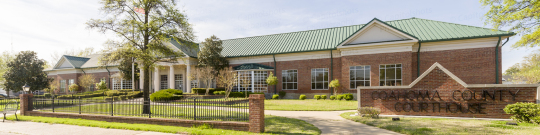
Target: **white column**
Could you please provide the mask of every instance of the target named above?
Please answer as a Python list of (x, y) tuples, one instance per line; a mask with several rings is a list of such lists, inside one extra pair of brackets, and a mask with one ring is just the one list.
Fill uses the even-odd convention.
[(141, 63), (139, 67), (140, 71), (140, 78), (139, 82), (140, 84), (140, 88), (141, 90), (144, 89), (144, 70), (143, 69), (144, 67)]
[(251, 73), (252, 78), (251, 79), (251, 84), (252, 82), (251, 87), (253, 93), (254, 91), (254, 87), (255, 75), (254, 71), (250, 71)]
[(160, 89), (160, 80), (159, 73), (159, 69), (156, 65), (154, 73), (154, 91), (159, 91)]
[(174, 65), (170, 65), (169, 68), (170, 68), (169, 73), (169, 78), (168, 76), (169, 82), (168, 80), (169, 84), (169, 88), (171, 89), (174, 89), (175, 87), (175, 80), (174, 69)]
[(192, 75), (190, 73), (190, 71), (191, 69), (189, 64), (186, 65), (186, 66), (186, 84), (185, 86), (187, 93), (191, 93), (191, 78), (189, 77), (187, 77), (188, 76)]

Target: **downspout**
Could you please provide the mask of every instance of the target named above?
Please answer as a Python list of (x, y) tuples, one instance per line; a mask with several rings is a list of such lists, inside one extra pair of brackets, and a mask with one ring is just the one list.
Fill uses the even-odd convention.
[(86, 75), (85, 71), (82, 69), (80, 70)]
[[(331, 63), (330, 70), (330, 80), (328, 81), (332, 81), (333, 79), (333, 57), (332, 50), (330, 50), (330, 63), (331, 61), (330, 65)], [(334, 92), (330, 91), (330, 95), (332, 95), (332, 93)], [(334, 89), (335, 91), (335, 88)]]
[[(273, 54), (274, 66), (274, 74), (276, 74), (275, 76), (277, 76), (277, 71), (276, 72), (277, 68), (276, 63), (275, 54)], [(277, 92), (277, 83), (274, 87), (274, 94), (278, 93)]]
[(111, 83), (110, 76), (110, 72), (107, 68), (107, 66), (105, 66), (105, 70), (106, 69), (108, 73), (108, 77), (109, 87), (107, 88), (111, 89)]
[(499, 45), (501, 40), (501, 36), (499, 36), (499, 38), (495, 48), (495, 66), (496, 64), (495, 69), (496, 83), (494, 84), (499, 84), (499, 71), (498, 73), (499, 67), (499, 61), (497, 60), (499, 60), (498, 56), (499, 58), (498, 52), (499, 54)]
[(420, 75), (420, 54), (421, 46), (421, 42), (419, 41), (418, 43), (419, 45), (417, 53), (417, 79)]

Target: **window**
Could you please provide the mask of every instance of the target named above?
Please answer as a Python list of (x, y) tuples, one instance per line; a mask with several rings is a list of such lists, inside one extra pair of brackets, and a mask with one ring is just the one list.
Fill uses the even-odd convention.
[(360, 86), (370, 86), (370, 66), (351, 66), (350, 69), (350, 89), (355, 89)]
[(401, 86), (402, 84), (402, 80), (401, 73), (402, 65), (400, 64), (389, 64), (387, 65), (380, 65), (379, 69), (380, 71), (380, 86)]
[[(238, 91), (252, 91), (252, 85), (250, 84), (253, 84), (252, 78), (252, 74), (251, 72), (253, 71), (238, 71), (238, 81), (237, 85), (238, 87)], [(242, 85), (244, 82), (245, 81), (249, 81), (247, 85), (247, 87), (245, 87)]]
[(253, 76), (254, 74), (253, 80), (254, 78), (253, 82), (254, 86), (253, 87), (254, 92), (266, 92), (268, 88), (268, 86), (266, 82), (266, 80), (268, 76), (268, 71), (253, 71)]
[(161, 75), (160, 80), (160, 89), (168, 89), (168, 79), (167, 75)]
[(122, 79), (121, 85), (122, 87), (122, 89), (132, 89), (132, 81), (130, 80)]
[(66, 80), (61, 80), (60, 83), (60, 92), (67, 92), (66, 89)]
[(282, 89), (285, 90), (297, 90), (298, 80), (297, 74), (298, 76), (297, 70), (282, 70)]
[(69, 86), (75, 83), (74, 80), (75, 79), (69, 79), (69, 85), (67, 86)]
[(113, 90), (118, 90), (122, 89), (121, 85), (122, 86), (120, 79), (116, 78), (113, 78), (112, 81)]
[(183, 78), (182, 74), (175, 74), (175, 89), (177, 89), (182, 90)]
[(198, 83), (199, 85), (198, 80), (192, 80), (191, 83), (191, 88), (198, 88)]
[(328, 69), (326, 68), (316, 68), (311, 70), (311, 77), (312, 89), (317, 90), (328, 90)]

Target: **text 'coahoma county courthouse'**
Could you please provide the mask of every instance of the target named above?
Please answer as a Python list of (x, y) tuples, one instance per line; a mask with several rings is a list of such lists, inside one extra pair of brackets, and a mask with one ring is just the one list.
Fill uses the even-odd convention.
[[(235, 87), (235, 91), (246, 91), (273, 93), (284, 91), (288, 92), (286, 98), (297, 98), (301, 94), (305, 94), (308, 98), (318, 94), (332, 94), (328, 85), (331, 80), (338, 79), (341, 84), (340, 92), (347, 93), (356, 93), (356, 87), (389, 86), (405, 86), (410, 84), (433, 65), (437, 63), (462, 80), (465, 84), (501, 84), (501, 47), (509, 37), (515, 35), (511, 32), (417, 18), (386, 21), (374, 19), (365, 24), (312, 30), (224, 40), (222, 55), (228, 58), (230, 65), (242, 76), (250, 76), (252, 84), (247, 88)], [(141, 82), (145, 76), (141, 76), (139, 80), (134, 82), (114, 76), (119, 72), (117, 65), (109, 65), (104, 68), (98, 65), (99, 54), (85, 57), (64, 56), (54, 67), (45, 70), (49, 76), (60, 82), (60, 91), (65, 92), (69, 84), (76, 83), (79, 76), (86, 74), (94, 74), (97, 83), (102, 79), (108, 83), (110, 89), (132, 89), (132, 83), (137, 84), (135, 89), (143, 87)], [(198, 81), (187, 77), (197, 64), (197, 56), (198, 48), (192, 49), (184, 47), (173, 41), (169, 45), (176, 50), (185, 53), (186, 57), (176, 63), (157, 62), (162, 68), (157, 67), (152, 71), (140, 71), (151, 72), (151, 87), (152, 91), (171, 88), (180, 89), (186, 92), (190, 92), (192, 88), (199, 87)], [(267, 86), (265, 81), (270, 72), (274, 72), (280, 82), (275, 86)]]

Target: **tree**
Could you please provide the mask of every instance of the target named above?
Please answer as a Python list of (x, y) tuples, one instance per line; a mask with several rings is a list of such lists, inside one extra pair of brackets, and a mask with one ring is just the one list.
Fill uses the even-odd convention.
[(485, 15), (486, 20), (485, 24), (489, 24), (493, 25), (493, 29), (498, 29), (509, 26), (510, 27), (509, 31), (515, 32), (521, 35), (521, 39), (511, 46), (515, 48), (520, 47), (532, 47), (540, 45), (540, 38), (538, 38), (540, 35), (540, 18), (537, 16), (540, 16), (540, 2), (533, 0), (523, 0), (519, 1), (513, 0), (480, 0), (480, 1), (484, 7), (489, 7), (490, 9)]
[[(144, 80), (143, 97), (145, 103), (150, 103), (149, 94), (149, 74), (156, 61), (178, 61), (176, 59), (185, 55), (173, 50), (165, 43), (173, 40), (185, 46), (194, 47), (193, 41), (195, 37), (193, 34), (191, 24), (188, 23), (186, 15), (175, 8), (177, 0), (100, 0), (103, 7), (99, 9), (106, 15), (106, 19), (92, 19), (87, 22), (88, 28), (97, 30), (102, 33), (111, 32), (116, 33), (118, 41), (110, 40), (105, 43), (104, 54), (100, 60), (102, 65), (106, 65), (109, 63), (119, 62), (122, 58), (131, 57), (135, 58), (138, 63), (143, 65), (141, 70), (146, 71), (143, 76), (145, 76)], [(143, 114), (150, 114), (150, 104), (143, 105)]]
[(91, 74), (85, 74), (81, 76), (80, 76), (78, 81), (79, 81), (80, 86), (81, 86), (86, 90), (84, 91), (89, 91), (91, 86), (95, 84), (94, 76)]
[[(229, 63), (227, 59), (221, 55), (221, 51), (223, 50), (222, 41), (214, 35), (213, 34), (210, 38), (206, 38), (204, 42), (202, 42), (202, 47), (201, 51), (198, 52), (198, 65), (199, 67), (204, 66), (209, 66), (216, 70), (216, 71), (220, 71), (225, 68), (229, 67)], [(220, 73), (216, 72), (216, 75)]]
[(51, 78), (51, 82), (50, 82), (48, 87), (49, 91), (47, 92), (57, 94), (59, 93), (59, 89), (58, 88), (60, 85), (59, 81), (52, 79)]
[(6, 88), (4, 84), (5, 82), (6, 84), (6, 80), (3, 76), (9, 69), (10, 68), (6, 65), (10, 62), (15, 58), (15, 54), (7, 51), (4, 51), (0, 56), (0, 89), (5, 89), (7, 96), (10, 96), (9, 89)]
[(206, 92), (205, 95), (208, 95), (209, 93), (209, 88), (211, 87), (212, 81), (213, 81), (215, 77), (214, 70), (212, 67), (199, 67), (195, 69), (194, 72), (191, 72), (190, 78), (197, 78), (202, 81), (205, 88), (206, 88)]
[(69, 91), (71, 92), (75, 92), (74, 93), (78, 91), (79, 89), (79, 85), (75, 84), (71, 84), (69, 87)]
[(134, 64), (135, 71), (134, 72), (134, 80), (139, 80), (140, 72), (140, 70), (137, 63), (132, 61), (131, 58), (123, 58), (125, 59), (121, 60), (120, 65), (119, 64), (118, 68), (122, 74), (122, 78), (126, 80), (131, 80), (132, 78), (132, 64)]
[(274, 85), (276, 85), (278, 82), (278, 80), (276, 76), (275, 77), (271, 71), (270, 74), (266, 80), (266, 81), (269, 86)]
[(236, 71), (235, 71), (230, 67), (229, 67), (221, 70), (217, 80), (222, 84), (224, 85), (226, 90), (225, 99), (229, 99), (228, 98), (230, 94), (230, 93), (235, 85), (236, 84), (238, 75), (237, 75)]
[(106, 90), (107, 88), (107, 83), (104, 81), (100, 81), (100, 82), (95, 84), (97, 89), (100, 90)]
[(527, 83), (532, 84), (536, 84), (540, 83), (540, 50), (538, 50), (524, 57), (524, 59), (522, 63), (517, 63), (510, 68), (508, 69), (504, 72), (513, 77), (509, 81), (515, 82), (519, 82), (524, 81)]
[(245, 97), (248, 98), (248, 88), (250, 88), (251, 84), (251, 78), (252, 80), (251, 76), (249, 76), (246, 74), (240, 74), (240, 84), (244, 90)]
[(30, 91), (41, 90), (48, 86), (51, 79), (47, 78), (47, 75), (43, 71), (43, 65), (45, 64), (45, 60), (39, 59), (37, 57), (37, 53), (32, 51), (22, 51), (18, 54), (17, 54), (15, 59), (7, 63), (8, 69), (3, 76), (6, 80), (6, 83), (4, 83), (5, 88), (12, 90), (15, 92), (21, 91), (23, 85), (27, 84), (31, 87)]
[[(64, 52), (60, 52), (56, 51), (52, 54), (51, 55), (52, 60), (50, 62), (51, 65), (55, 65), (60, 59), (63, 55), (75, 56), (80, 57), (85, 57), (89, 55), (95, 54), (96, 53), (93, 47), (89, 47), (80, 50), (76, 49), (66, 50)], [(47, 66), (49, 64), (48, 62)]]
[(340, 86), (339, 80), (337, 79), (332, 80), (329, 84), (329, 87), (333, 88), (333, 91), (334, 95), (337, 95), (337, 92)]

